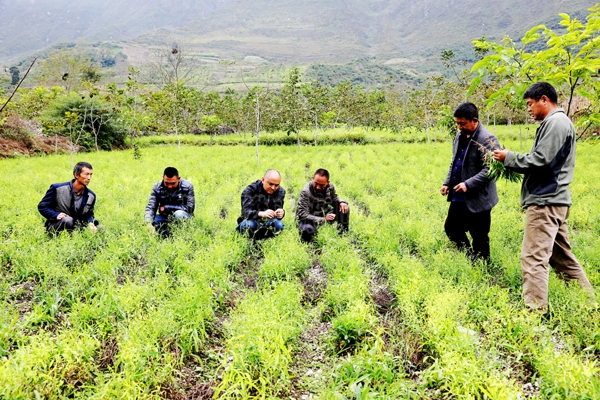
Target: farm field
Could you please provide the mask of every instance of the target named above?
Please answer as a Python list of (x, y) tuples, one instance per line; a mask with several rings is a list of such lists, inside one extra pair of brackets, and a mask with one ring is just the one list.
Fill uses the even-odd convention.
[[(474, 264), (449, 244), (442, 227), (449, 205), (439, 193), (451, 156), (451, 141), (433, 143), (260, 147), (260, 166), (256, 162), (253, 146), (182, 146), (180, 153), (175, 145), (142, 147), (140, 160), (131, 151), (78, 154), (75, 159), (91, 162), (95, 171), (90, 187), (97, 195), (96, 217), (106, 229), (95, 236), (86, 231), (48, 239), (36, 206), (50, 184), (71, 179), (69, 155), (0, 160), (0, 300), (0, 399), (67, 398), (94, 399), (207, 399), (211, 398), (354, 399), (488, 398), (493, 399), (600, 398), (600, 309), (575, 285), (568, 285), (551, 274), (550, 287), (551, 316), (546, 320), (525, 310), (521, 295), (520, 251), (524, 219), (519, 203), (519, 184), (498, 182), (500, 201), (492, 213), (491, 265)], [(600, 286), (600, 152), (594, 143), (579, 143), (569, 230), (573, 248), (596, 291)], [(279, 169), (286, 192), (286, 228), (280, 236), (255, 246), (235, 233), (242, 189), (270, 168)], [(339, 237), (333, 227), (322, 228), (315, 244), (303, 245), (294, 226), (295, 202), (304, 184), (320, 166), (328, 169), (339, 196), (348, 200), (351, 208), (350, 233)], [(151, 189), (166, 166), (174, 166), (196, 187), (196, 218), (175, 230), (173, 239), (162, 240), (146, 231), (142, 216)], [(520, 141), (513, 135), (501, 144), (518, 150)], [(529, 149), (531, 138), (522, 147)]]

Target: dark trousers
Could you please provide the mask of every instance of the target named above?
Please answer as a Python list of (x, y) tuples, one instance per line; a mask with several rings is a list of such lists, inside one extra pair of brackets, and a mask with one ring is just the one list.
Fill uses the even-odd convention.
[[(71, 234), (75, 229), (82, 229), (88, 226), (88, 221), (76, 220), (70, 216), (67, 216), (60, 220), (48, 220), (45, 222), (45, 226), (47, 233), (53, 236), (58, 235), (61, 231), (65, 230)], [(95, 219), (93, 224), (102, 229), (104, 227), (99, 226), (99, 222)]]
[[(301, 240), (304, 242), (311, 242), (316, 234), (317, 232), (317, 224), (311, 221), (304, 220), (299, 222), (299, 228), (301, 236)], [(349, 230), (349, 220), (350, 210), (346, 213), (341, 213), (339, 210), (339, 203), (334, 203), (336, 219), (329, 223), (336, 223), (338, 231), (341, 234)]]
[[(454, 242), (459, 250), (465, 250), (470, 256), (482, 259), (489, 264), (490, 258), (490, 247), (489, 234), (491, 223), (491, 210), (474, 213), (468, 209), (465, 202), (451, 202), (446, 220), (444, 225), (445, 231), (449, 239)], [(466, 234), (466, 231), (470, 233), (472, 240), (472, 246)]]
[(72, 217), (67, 216), (60, 220), (47, 220), (45, 224), (46, 229), (49, 234), (57, 234), (62, 231), (65, 230), (71, 233), (76, 227), (76, 223), (79, 222), (78, 226), (79, 225), (83, 225), (79, 221), (75, 221)]

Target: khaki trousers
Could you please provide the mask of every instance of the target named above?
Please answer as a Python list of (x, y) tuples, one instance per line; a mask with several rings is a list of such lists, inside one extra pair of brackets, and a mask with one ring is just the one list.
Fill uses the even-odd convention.
[(564, 281), (578, 280), (581, 287), (593, 295), (593, 289), (581, 266), (572, 252), (568, 236), (567, 220), (569, 213), (569, 206), (529, 206), (526, 211), (526, 221), (521, 256), (521, 261), (523, 281), (523, 293), (526, 306), (536, 309), (547, 309), (548, 299), (549, 264)]

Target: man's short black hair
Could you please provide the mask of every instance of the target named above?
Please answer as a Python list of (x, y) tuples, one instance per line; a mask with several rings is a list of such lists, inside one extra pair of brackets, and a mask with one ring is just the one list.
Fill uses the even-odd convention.
[(321, 176), (326, 177), (328, 181), (330, 177), (329, 171), (325, 169), (321, 168), (317, 169), (313, 176), (313, 177), (318, 175)]
[(470, 121), (477, 120), (479, 116), (477, 107), (472, 103), (466, 102), (460, 104), (455, 110), (453, 116), (456, 118), (464, 118)]
[(525, 92), (523, 96), (524, 99), (532, 99), (536, 101), (540, 100), (542, 96), (546, 96), (552, 103), (556, 104), (558, 101), (558, 96), (556, 91), (554, 87), (550, 84), (546, 82), (537, 82), (530, 86)]
[(91, 164), (87, 162), (78, 162), (74, 167), (73, 171), (73, 175), (75, 176), (80, 175), (83, 169), (84, 168), (93, 169)]
[(179, 174), (177, 169), (173, 167), (167, 167), (166, 169), (165, 167), (164, 173), (163, 175), (169, 178), (178, 177), (179, 177)]

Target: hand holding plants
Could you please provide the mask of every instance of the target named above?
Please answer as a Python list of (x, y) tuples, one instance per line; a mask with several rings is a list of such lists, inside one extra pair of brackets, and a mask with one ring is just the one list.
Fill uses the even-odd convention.
[(489, 169), (486, 175), (492, 179), (497, 180), (501, 178), (505, 179), (511, 182), (519, 182), (523, 177), (522, 175), (512, 170), (506, 168), (503, 162), (508, 154), (508, 150), (500, 149), (496, 149), (493, 151), (488, 151), (484, 157), (484, 162), (488, 167)]
[(275, 217), (276, 213), (276, 212), (270, 209), (263, 211), (258, 213), (258, 217), (262, 218), (266, 218), (271, 219)]
[(494, 160), (502, 162), (504, 161), (508, 153), (508, 151), (506, 150), (497, 149), (493, 151), (493, 156)]

